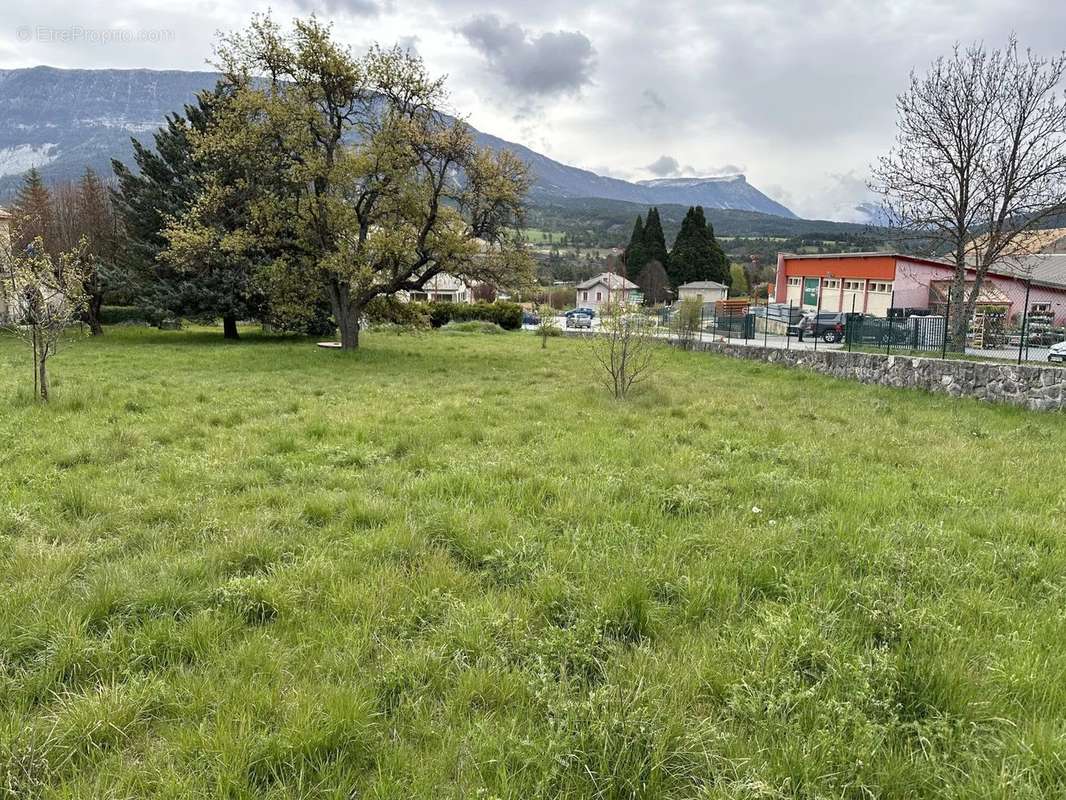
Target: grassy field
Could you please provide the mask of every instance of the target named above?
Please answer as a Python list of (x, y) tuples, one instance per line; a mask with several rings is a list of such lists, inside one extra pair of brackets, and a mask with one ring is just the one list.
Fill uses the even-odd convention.
[(583, 343), (554, 339), (544, 352), (531, 334), (370, 336), (356, 355), (322, 351), (303, 340), (222, 341), (218, 332), (114, 331), (66, 350), (53, 361), (55, 401), (45, 408), (30, 402), (24, 355), (12, 340), (0, 343), (0, 797), (115, 798), (1051, 798), (1066, 795), (1066, 491), (1062, 473), (1066, 418), (842, 382), (777, 367), (669, 351), (657, 382), (622, 404), (592, 384)]

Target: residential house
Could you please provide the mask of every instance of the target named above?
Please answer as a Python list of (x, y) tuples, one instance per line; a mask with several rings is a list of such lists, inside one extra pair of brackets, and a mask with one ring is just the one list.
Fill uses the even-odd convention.
[(442, 272), (429, 279), (420, 291), (407, 292), (410, 301), (435, 301), (461, 303), (473, 303), (472, 287), (461, 278)]
[(639, 299), (639, 286), (622, 276), (614, 273), (603, 273), (576, 285), (576, 303), (578, 307), (587, 307), (599, 312), (614, 304), (625, 306), (637, 303)]
[(696, 300), (705, 305), (728, 299), (728, 286), (714, 281), (694, 281), (679, 286), (677, 292), (679, 301)]

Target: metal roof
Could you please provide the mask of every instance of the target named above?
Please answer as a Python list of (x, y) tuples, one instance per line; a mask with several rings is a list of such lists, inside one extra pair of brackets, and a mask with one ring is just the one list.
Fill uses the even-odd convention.
[(728, 287), (721, 283), (714, 281), (693, 281), (679, 286), (678, 289), (727, 289)]

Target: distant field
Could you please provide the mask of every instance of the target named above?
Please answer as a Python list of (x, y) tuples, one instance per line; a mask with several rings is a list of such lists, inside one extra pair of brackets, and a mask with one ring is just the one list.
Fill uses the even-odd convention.
[(1066, 796), (1066, 493), (1062, 476), (1066, 418), (844, 382), (776, 367), (669, 350), (658, 382), (621, 404), (594, 385), (582, 343), (554, 338), (545, 352), (530, 334), (369, 335), (356, 355), (321, 351), (305, 340), (222, 341), (217, 331), (153, 332), (117, 329), (63, 351), (53, 363), (56, 400), (46, 408), (29, 402), (22, 350), (0, 337), (0, 797), (27, 798), (1052, 798)]

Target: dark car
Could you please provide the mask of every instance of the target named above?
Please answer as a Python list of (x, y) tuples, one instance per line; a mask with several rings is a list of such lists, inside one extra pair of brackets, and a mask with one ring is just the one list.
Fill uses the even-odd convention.
[(819, 338), (826, 343), (836, 343), (842, 341), (844, 337), (846, 317), (844, 313), (826, 312), (807, 315), (801, 322), (798, 331), (799, 340), (802, 341), (806, 338)]
[(595, 318), (595, 312), (592, 308), (584, 307), (579, 307), (566, 312), (564, 315), (567, 319), (577, 315), (583, 315), (591, 318)]
[(522, 324), (534, 326), (541, 324), (541, 317), (534, 312), (524, 311), (523, 313)]

